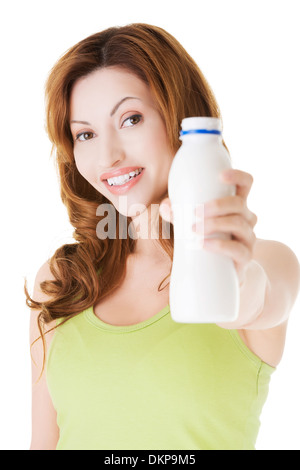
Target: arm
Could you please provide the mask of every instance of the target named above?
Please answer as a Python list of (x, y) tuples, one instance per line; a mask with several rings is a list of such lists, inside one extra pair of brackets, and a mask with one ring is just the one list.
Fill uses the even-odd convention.
[[(42, 341), (38, 340), (31, 348), (32, 366), (32, 437), (30, 450), (55, 450), (56, 448), (59, 436), (59, 430), (56, 421), (56, 412), (53, 406), (51, 398), (48, 390), (46, 378), (46, 372), (44, 371), (40, 379), (39, 378), (42, 369), (43, 357), (43, 350)], [(40, 302), (48, 300), (47, 296), (40, 291), (39, 286), (42, 281), (54, 279), (47, 262), (39, 269), (36, 276), (33, 295), (33, 299)], [(40, 312), (35, 310), (31, 310), (30, 331), (30, 344), (40, 336), (39, 330), (37, 324), (37, 317)], [(47, 348), (49, 348), (53, 332), (50, 332), (45, 336)], [(54, 325), (47, 325), (48, 330)]]
[(236, 196), (217, 200), (207, 203), (204, 212), (206, 228), (204, 233), (224, 232), (232, 235), (231, 239), (226, 241), (220, 240), (204, 241), (204, 248), (222, 253), (231, 257), (235, 265), (240, 285), (240, 307), (239, 316), (236, 322), (219, 324), (223, 328), (236, 329), (247, 347), (265, 362), (274, 367), (279, 364), (284, 350), (288, 317), (299, 291), (299, 263), (292, 250), (280, 242), (263, 240), (257, 240), (253, 231), (258, 218), (247, 207), (247, 198), (253, 182), (252, 176), (247, 173), (232, 169), (221, 176), (224, 182), (236, 184)]
[[(222, 182), (236, 186), (236, 195), (210, 201), (204, 204), (204, 213), (202, 206), (194, 212), (202, 219), (202, 223), (192, 228), (202, 236), (210, 235), (216, 232), (221, 232), (233, 235), (229, 240), (216, 239), (204, 240), (204, 249), (224, 254), (232, 259), (235, 265), (240, 285), (240, 309), (238, 319), (234, 322), (218, 324), (219, 326), (230, 329), (257, 330), (269, 330), (286, 323), (290, 311), (296, 299), (299, 289), (300, 278), (299, 263), (294, 253), (285, 245), (279, 242), (256, 239), (253, 229), (257, 222), (257, 216), (249, 210), (247, 204), (247, 198), (253, 182), (253, 178), (250, 174), (237, 170), (232, 169), (224, 172), (221, 176)], [(172, 222), (172, 213), (169, 198), (163, 200), (160, 209), (161, 216), (166, 220)]]
[(300, 278), (299, 271), (299, 263), (294, 253), (285, 245), (277, 241), (257, 240), (253, 230), (257, 222), (257, 216), (248, 209), (247, 199), (253, 183), (253, 177), (249, 174), (239, 170), (230, 169), (220, 175), (222, 182), (236, 186), (236, 195), (211, 201), (204, 205), (204, 235), (220, 232), (231, 234), (231, 239), (224, 240), (216, 239), (204, 240), (204, 249), (215, 251), (231, 257), (235, 265), (240, 285), (240, 309), (238, 318), (235, 322), (218, 325), (227, 328), (249, 330), (268, 330), (285, 323), (298, 294)]
[(245, 272), (244, 279), (240, 287), (240, 310), (238, 320), (233, 323), (220, 324), (219, 326), (232, 329), (235, 328), (249, 330), (263, 330), (272, 329), (287, 322), (291, 310), (299, 292), (300, 280), (300, 269), (298, 259), (290, 248), (280, 242), (257, 239), (253, 249), (253, 259), (248, 264)]

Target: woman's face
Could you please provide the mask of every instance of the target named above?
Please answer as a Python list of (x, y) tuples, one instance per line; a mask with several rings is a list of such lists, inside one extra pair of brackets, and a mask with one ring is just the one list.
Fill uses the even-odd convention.
[[(131, 208), (132, 204), (142, 204), (147, 208), (152, 204), (157, 204), (166, 193), (170, 167), (174, 156), (169, 145), (164, 122), (160, 114), (155, 100), (148, 86), (134, 74), (117, 67), (110, 67), (97, 70), (76, 82), (72, 91), (70, 105), (70, 125), (74, 143), (74, 155), (77, 168), (80, 173), (93, 187), (107, 198), (121, 214), (130, 217), (136, 215), (136, 211)], [(133, 179), (122, 185), (124, 179), (110, 180), (110, 174), (117, 171), (117, 175), (124, 174)], [(139, 176), (134, 176), (134, 170), (144, 168)]]

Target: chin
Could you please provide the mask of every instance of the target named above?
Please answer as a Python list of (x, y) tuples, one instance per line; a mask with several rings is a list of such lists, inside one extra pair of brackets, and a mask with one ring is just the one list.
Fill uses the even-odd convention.
[(128, 205), (127, 209), (121, 206), (117, 208), (116, 208), (119, 212), (127, 217), (134, 218), (134, 217), (138, 217), (147, 211), (147, 209), (149, 205), (142, 203), (135, 202), (131, 203), (128, 203)]
[(127, 217), (135, 217), (142, 213), (146, 211), (149, 206), (151, 206), (152, 200), (153, 200), (147, 191), (148, 194), (126, 194), (118, 196), (111, 198), (111, 202), (115, 207), (117, 211)]

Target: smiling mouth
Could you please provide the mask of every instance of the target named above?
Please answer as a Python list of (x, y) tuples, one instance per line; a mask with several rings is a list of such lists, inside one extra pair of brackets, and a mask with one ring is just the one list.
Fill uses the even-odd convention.
[(129, 174), (122, 175), (117, 177), (109, 178), (107, 180), (103, 180), (110, 186), (120, 186), (124, 185), (134, 178), (135, 178), (141, 173), (144, 168), (141, 167), (137, 169), (128, 173)]

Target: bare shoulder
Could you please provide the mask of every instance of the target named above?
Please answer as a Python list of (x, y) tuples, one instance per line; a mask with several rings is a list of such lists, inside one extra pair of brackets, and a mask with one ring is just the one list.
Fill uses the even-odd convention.
[[(50, 299), (48, 295), (43, 292), (41, 288), (41, 283), (48, 280), (55, 280), (55, 278), (51, 272), (49, 260), (46, 261), (46, 262), (42, 264), (40, 268), (39, 268), (35, 277), (32, 298), (34, 301), (41, 302), (45, 302), (49, 300)], [(37, 311), (33, 309), (32, 308), (32, 313), (37, 313)]]
[(274, 367), (278, 366), (283, 354), (285, 344), (289, 313), (298, 295), (300, 282), (300, 271), (299, 262), (294, 252), (286, 245), (278, 241), (270, 240), (257, 239), (254, 249), (254, 259), (263, 266), (270, 282), (270, 287), (264, 315), (269, 315), (274, 317), (283, 318), (274, 327), (267, 329), (242, 329), (238, 330), (241, 337), (247, 346), (252, 351), (265, 362)]
[[(55, 450), (59, 436), (59, 431), (56, 420), (57, 419), (56, 412), (49, 393), (45, 372), (41, 375), (44, 359), (44, 352), (43, 343), (40, 337), (40, 331), (38, 327), (38, 317), (41, 311), (39, 310), (31, 309), (30, 330), (31, 357), (32, 361), (32, 429), (31, 450)], [(43, 281), (56, 279), (51, 272), (50, 266), (47, 260), (39, 269), (36, 275), (32, 297), (33, 300), (39, 302), (46, 302), (51, 298), (42, 291), (40, 285)], [(50, 345), (54, 332), (55, 331), (51, 331), (45, 335), (46, 350), (45, 354)], [(49, 323), (46, 327), (46, 331), (51, 330), (53, 323)]]
[(40, 288), (40, 284), (44, 281), (49, 280), (55, 280), (55, 278), (52, 273), (50, 267), (50, 260), (47, 260), (46, 262), (41, 265), (37, 272), (35, 279), (34, 286), (33, 299), (37, 301), (42, 302), (50, 299), (49, 298), (45, 293), (44, 294)]
[[(38, 269), (35, 279), (33, 290), (32, 299), (38, 302), (45, 302), (50, 300), (49, 296), (41, 290), (41, 283), (48, 280), (56, 280), (52, 273), (50, 268), (49, 259)], [(40, 331), (38, 327), (38, 318), (41, 311), (39, 310), (31, 309), (30, 326), (30, 337), (31, 343), (40, 336)], [(52, 328), (55, 325), (52, 323), (47, 326), (47, 330)], [(34, 349), (37, 350), (36, 346)], [(49, 332), (48, 339), (49, 337), (50, 333)]]

